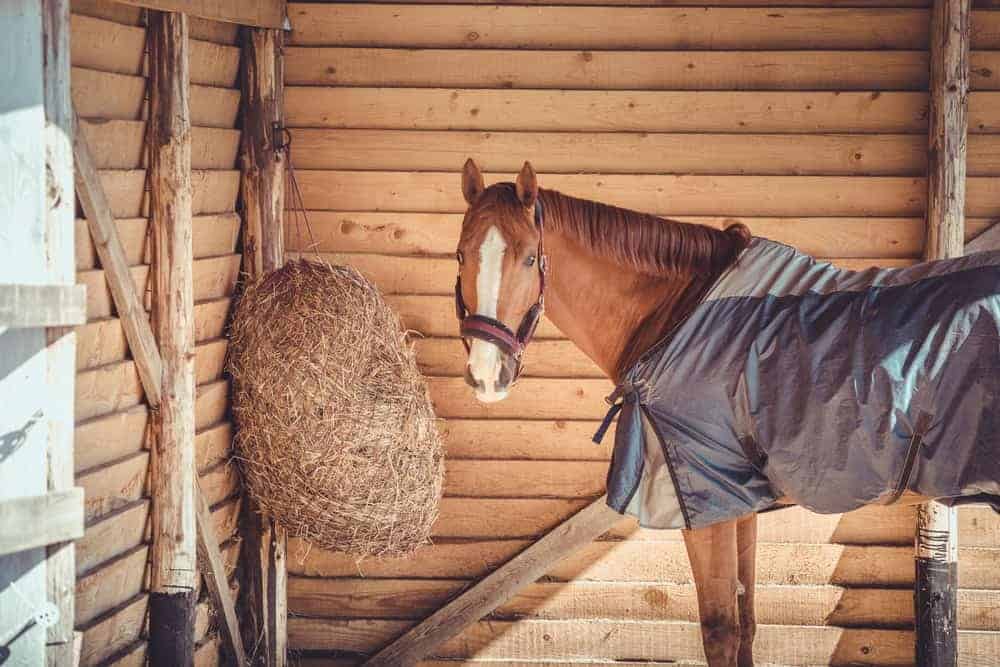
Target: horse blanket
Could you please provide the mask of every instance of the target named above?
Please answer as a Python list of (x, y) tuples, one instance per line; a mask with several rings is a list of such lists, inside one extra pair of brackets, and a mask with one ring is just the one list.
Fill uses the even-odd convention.
[(775, 507), (780, 497), (820, 513), (839, 513), (872, 503), (891, 503), (907, 490), (953, 503), (988, 502), (1000, 508), (1000, 252), (989, 252), (897, 269), (841, 270), (781, 244), (757, 237), (711, 288), (693, 312), (628, 371), (616, 391), (620, 413), (608, 483), (608, 504), (615, 510), (637, 516), (642, 525), (657, 528), (700, 527)]

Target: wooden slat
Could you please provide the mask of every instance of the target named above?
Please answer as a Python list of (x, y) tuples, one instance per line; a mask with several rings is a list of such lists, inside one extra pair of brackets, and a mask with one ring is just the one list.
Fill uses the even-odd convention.
[(108, 613), (81, 627), (83, 634), (83, 643), (80, 664), (85, 667), (98, 664), (126, 648), (131, 646), (141, 635), (145, 621), (148, 598), (144, 593)]
[[(559, 89), (628, 90), (926, 90), (928, 65), (925, 51), (583, 51), (347, 48), (291, 47), (286, 51), (287, 83), (294, 85)], [(1000, 60), (1000, 54), (992, 51), (977, 51), (972, 54), (973, 89), (994, 90), (1000, 87), (1000, 80), (995, 76)]]
[(78, 374), (75, 391), (75, 419), (79, 422), (108, 414), (127, 410), (137, 405), (144, 400), (145, 396), (136, 364), (130, 360), (99, 367)]
[(5, 526), (0, 538), (0, 556), (77, 539), (83, 535), (83, 489), (75, 486), (64, 490), (50, 492), (42, 495), (10, 498), (0, 501), (0, 525)]
[(181, 12), (205, 19), (254, 26), (281, 28), (285, 17), (285, 2), (281, 0), (119, 0), (125, 4), (168, 12)]
[[(374, 253), (393, 255), (436, 255), (452, 257), (457, 244), (463, 215), (455, 213), (401, 213), (309, 211), (309, 230), (291, 224), (286, 231), (286, 240), (289, 250), (331, 252)], [(841, 258), (910, 258), (920, 256), (924, 241), (924, 220), (917, 217), (820, 217), (676, 216), (681, 221), (708, 225), (719, 228), (738, 222), (746, 224), (754, 234), (792, 245), (813, 256), (831, 256)], [(974, 238), (994, 223), (990, 218), (967, 218), (966, 239)], [(455, 335), (455, 326), (448, 326), (445, 335)]]
[[(696, 174), (812, 175), (923, 175), (926, 170), (926, 139), (915, 135), (875, 135), (701, 134), (623, 133), (465, 132), (382, 130), (330, 130), (299, 128), (293, 131), (295, 167), (301, 169), (425, 171), (430, 170), (453, 170), (471, 155), (483, 169), (516, 171), (526, 158), (539, 171), (550, 173), (654, 174), (671, 173)], [(1000, 136), (978, 135), (969, 140), (969, 176), (1000, 174)]]
[[(590, 440), (600, 420), (585, 421), (492, 420), (462, 420), (439, 420), (438, 428), (444, 441), (447, 458), (451, 460), (466, 459), (503, 459), (507, 460), (530, 459), (552, 460), (556, 459), (609, 461), (610, 455), (610, 446), (597, 446)], [(536, 340), (531, 346), (544, 344), (546, 341)]]
[[(968, 241), (968, 234), (966, 235), (967, 241), (964, 249), (966, 254), (991, 250), (995, 250), (1000, 249), (1000, 226), (994, 223), (987, 229), (977, 234), (973, 240)], [(965, 227), (969, 226), (968, 219)]]
[(140, 25), (142, 18), (142, 12), (140, 8), (114, 3), (106, 2), (106, 0), (72, 0), (71, 5), (72, 14), (77, 14), (105, 19), (126, 25)]
[[(288, 8), (293, 27), (292, 40), (295, 45), (317, 45), (446, 48), (693, 49), (717, 50), (734, 49), (924, 49), (928, 41), (928, 12), (904, 9), (838, 9), (784, 8), (779, 12), (766, 8), (730, 8), (708, 7), (694, 11), (684, 8), (469, 6), (443, 6), (293, 3)], [(1000, 19), (989, 12), (974, 13), (972, 43), (975, 49), (1000, 47)]]
[[(926, 201), (926, 184), (923, 178), (899, 177), (791, 176), (625, 175), (554, 174), (541, 176), (542, 185), (570, 195), (641, 211), (669, 216), (913, 216), (922, 214)], [(464, 213), (467, 205), (461, 195), (457, 174), (437, 172), (378, 172), (301, 170), (296, 173), (306, 208), (334, 210), (438, 212)], [(1000, 214), (1000, 179), (968, 178), (966, 215), (992, 218)], [(487, 182), (511, 181), (514, 175), (503, 173), (487, 175)]]
[(145, 545), (137, 547), (97, 569), (78, 579), (76, 583), (76, 606), (75, 625), (80, 626), (86, 624), (125, 601), (131, 599), (141, 593), (144, 582), (148, 549)]
[(85, 535), (77, 543), (77, 560), (76, 565), (78, 577), (93, 570), (102, 563), (126, 552), (142, 543), (148, 515), (148, 500), (141, 500), (133, 505), (113, 513), (86, 527)]
[(116, 510), (134, 503), (145, 495), (145, 486), (149, 456), (147, 452), (138, 452), (123, 459), (105, 464), (77, 476), (77, 483), (85, 490), (85, 519), (89, 524)]
[[(788, 132), (799, 133), (838, 132), (922, 133), (926, 127), (927, 95), (915, 92), (837, 92), (609, 91), (492, 90), (391, 88), (325, 88), (288, 86), (285, 92), (288, 125), (297, 127), (392, 129), (526, 131), (748, 132)], [(996, 132), (1000, 125), (996, 92), (970, 93), (970, 133)]]
[[(608, 408), (603, 398), (613, 390), (613, 384), (607, 379), (550, 379), (524, 378), (506, 400), (497, 403), (485, 404), (477, 401), (462, 378), (433, 378), (428, 378), (428, 385), (437, 416), (447, 418), (480, 418), (557, 419), (593, 419), (602, 417)], [(546, 401), (539, 401), (538, 396), (546, 396)]]
[(146, 36), (144, 28), (74, 13), (71, 19), (72, 38), (71, 43), (72, 50), (71, 61), (73, 66), (121, 74), (142, 75), (144, 67), (144, 56)]
[[(144, 146), (145, 122), (126, 120), (85, 120), (81, 125), (93, 153), (98, 169), (138, 169), (144, 167)], [(224, 170), (234, 168), (240, 134), (238, 130), (203, 127), (192, 127), (192, 168)]]
[(240, 27), (236, 24), (212, 20), (190, 15), (189, 20), (189, 28), (192, 39), (196, 39), (230, 45), (236, 44)]
[(196, 437), (196, 464), (199, 471), (205, 471), (221, 462), (229, 460), (232, 453), (233, 433), (233, 425), (229, 422), (222, 423), (202, 429)]
[(235, 462), (224, 461), (209, 469), (202, 471), (199, 478), (199, 484), (206, 501), (209, 505), (216, 505), (236, 495), (239, 490), (239, 474)]

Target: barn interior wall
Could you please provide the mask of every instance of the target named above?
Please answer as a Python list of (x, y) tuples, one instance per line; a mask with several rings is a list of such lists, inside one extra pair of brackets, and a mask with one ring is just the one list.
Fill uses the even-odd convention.
[[(78, 328), (76, 414), (76, 482), (86, 493), (86, 533), (77, 546), (76, 628), (83, 633), (82, 665), (111, 664), (144, 665), (148, 544), (148, 411), (138, 376), (84, 220), (76, 220), (77, 281), (88, 286), (87, 324)], [(228, 384), (222, 375), (227, 343), (223, 334), (241, 261), (236, 245), (240, 221), (236, 209), (239, 180), (237, 167), (240, 52), (235, 25), (190, 19), (191, 48), (192, 179), (194, 190), (194, 248), (197, 459), (202, 489), (210, 504), (223, 555), (232, 573), (239, 551), (236, 528), (240, 502), (237, 471), (230, 459), (232, 439)], [(149, 309), (149, 238), (144, 144), (147, 91), (146, 34), (143, 10), (100, 0), (73, 0), (71, 21), (72, 97), (107, 193), (138, 290)], [(220, 642), (217, 623), (203, 592), (196, 612), (197, 664), (218, 664)]]
[[(382, 646), (602, 492), (612, 438), (599, 448), (589, 443), (611, 384), (555, 328), (544, 322), (526, 358), (526, 376), (506, 401), (486, 407), (475, 402), (460, 376), (464, 359), (453, 314), (454, 252), (464, 206), (459, 186), (462, 161), (472, 155), (488, 173), (487, 183), (511, 177), (530, 158), (545, 188), (714, 226), (741, 219), (754, 231), (848, 267), (907, 265), (921, 255), (925, 201), (928, 13), (925, 2), (794, 2), (795, 7), (752, 7), (758, 2), (685, 2), (686, 7), (634, 7), (627, 1), (568, 7), (559, 0), (531, 0), (524, 7), (505, 4), (290, 4), (293, 31), (286, 52), (286, 115), (293, 137), (292, 156), (312, 230), (287, 224), (288, 247), (357, 266), (381, 287), (412, 330), (447, 442), (447, 484), (433, 543), (410, 559), (355, 559), (292, 540), (289, 546), (289, 644), (310, 664), (351, 664)], [(793, 508), (760, 517), (757, 660), (785, 664), (912, 664), (913, 508), (889, 506), (826, 517)], [(439, 660), (609, 664), (703, 660), (692, 580), (680, 533), (639, 530), (627, 519), (602, 539), (573, 554), (494, 613), (436, 651)], [(1000, 213), (1000, 11), (974, 12), (968, 174), (967, 235), (975, 235)], [(983, 508), (961, 511), (960, 642), (963, 665), (989, 665), (1000, 653), (1000, 520)]]

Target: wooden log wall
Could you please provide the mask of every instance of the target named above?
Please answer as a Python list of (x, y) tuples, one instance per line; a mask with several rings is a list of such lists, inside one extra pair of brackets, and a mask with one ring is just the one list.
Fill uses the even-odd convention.
[[(924, 244), (929, 15), (922, 0), (775, 3), (603, 0), (596, 6), (565, 6), (563, 0), (530, 0), (521, 6), (502, 4), (290, 4), (293, 32), (286, 50), (286, 116), (293, 135), (292, 155), (320, 254), (358, 267), (388, 293), (409, 327), (424, 335), (415, 342), (448, 441), (446, 491), (433, 543), (408, 560), (372, 559), (360, 562), (292, 540), (289, 545), (289, 644), (310, 665), (353, 664), (375, 651), (602, 492), (611, 447), (590, 444), (610, 383), (547, 322), (527, 354), (526, 377), (504, 403), (478, 405), (460, 377), (464, 361), (451, 302), (456, 266), (452, 257), (462, 216), (460, 166), (471, 155), (489, 172), (487, 182), (508, 178), (530, 158), (543, 186), (651, 212), (720, 225), (738, 218), (753, 230), (851, 268), (916, 262)], [(627, 519), (604, 537), (574, 554), (491, 616), (440, 648), (428, 665), (523, 663), (651, 664), (703, 660), (691, 574), (679, 533), (639, 530)], [(762, 664), (913, 664), (913, 508), (893, 507), (822, 517), (794, 508), (760, 518), (757, 658)], [(973, 13), (966, 236), (975, 235), (1000, 211), (1000, 12), (979, 9)], [(985, 508), (960, 512), (960, 648), (963, 665), (992, 665), (1000, 651), (1000, 522)], [(312, 241), (287, 218), (287, 248), (302, 251)]]
[[(85, 488), (87, 531), (77, 547), (77, 583), (76, 628), (83, 632), (82, 665), (109, 664), (142, 665), (146, 656), (145, 624), (149, 582), (148, 412), (139, 379), (84, 220), (77, 220), (76, 236), (77, 277), (88, 286), (88, 323), (78, 328), (76, 415), (76, 483)], [(226, 344), (224, 330), (241, 261), (236, 245), (240, 221), (235, 209), (239, 183), (237, 160), (240, 133), (236, 126), (239, 101), (237, 27), (190, 17), (190, 100), (192, 113), (193, 267), (195, 309), (196, 445), (201, 487), (209, 503), (228, 570), (234, 570), (240, 553), (236, 532), (240, 503), (238, 471), (230, 460), (232, 439), (228, 383), (222, 378)], [(145, 148), (147, 87), (146, 32), (143, 10), (98, 0), (72, 0), (72, 96), (107, 191), (134, 278), (150, 309), (150, 246)], [(221, 644), (216, 615), (203, 592), (195, 613), (196, 664), (219, 665)]]

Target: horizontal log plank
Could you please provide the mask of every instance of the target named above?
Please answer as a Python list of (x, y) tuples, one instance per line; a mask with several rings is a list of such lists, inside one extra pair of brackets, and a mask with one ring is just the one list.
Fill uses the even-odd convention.
[(285, 17), (285, 2), (278, 0), (119, 0), (124, 4), (148, 8), (159, 11), (178, 12), (189, 14), (211, 21), (219, 21), (242, 25), (273, 28), (282, 28)]
[[(293, 225), (286, 229), (286, 246), (290, 251), (372, 253), (391, 255), (435, 255), (451, 258), (457, 245), (463, 215), (458, 213), (396, 213), (329, 211), (309, 211), (310, 231), (298, 230)], [(794, 246), (807, 254), (848, 259), (875, 258), (919, 258), (924, 243), (925, 225), (920, 217), (837, 217), (676, 216), (678, 220), (721, 228), (737, 222), (745, 223), (754, 234)], [(966, 239), (972, 239), (994, 224), (991, 218), (968, 218), (966, 222)], [(445, 335), (454, 335), (454, 327), (450, 327)]]
[[(707, 7), (694, 11), (684, 8), (588, 7), (456, 6), (292, 3), (287, 10), (294, 27), (290, 40), (293, 45), (366, 46), (420, 48), (669, 49), (727, 50), (848, 49), (924, 49), (929, 39), (927, 10), (891, 9), (784, 8), (779, 12), (766, 8), (729, 8)], [(1000, 17), (988, 12), (973, 12), (972, 48), (1000, 48)]]
[[(912, 545), (897, 546), (784, 543), (759, 542), (758, 547), (758, 579), (760, 583), (780, 585), (906, 586), (913, 583)], [(503, 564), (532, 542), (524, 540), (490, 540), (439, 542), (422, 548), (415, 557), (358, 560), (354, 557), (310, 547), (306, 542), (294, 538), (289, 544), (289, 573), (317, 577), (341, 577), (477, 579)], [(567, 556), (548, 573), (546, 581), (629, 581), (693, 583), (682, 541), (611, 540), (594, 542)], [(962, 547), (960, 551), (960, 583), (963, 588), (989, 590), (1000, 588), (997, 566), (1000, 562), (1000, 550)]]
[(143, 593), (102, 616), (79, 628), (83, 635), (82, 648), (80, 656), (80, 666), (87, 667), (97, 665), (130, 646), (141, 636), (144, 627), (147, 608), (148, 596)]
[[(240, 220), (236, 212), (195, 216), (192, 242), (195, 259), (200, 259), (232, 254), (236, 248), (236, 240), (239, 232)], [(147, 234), (149, 221), (145, 218), (123, 218), (115, 221), (128, 265), (149, 264), (151, 251)], [(76, 219), (76, 265), (78, 271), (96, 268), (100, 264), (84, 219)]]
[[(454, 258), (395, 257), (382, 255), (361, 254), (323, 253), (318, 254), (290, 252), (286, 255), (290, 259), (302, 258), (326, 261), (334, 265), (348, 265), (357, 269), (384, 294), (392, 295), (407, 294), (447, 296), (453, 297), (456, 269)], [(827, 260), (843, 269), (860, 270), (874, 266), (889, 267), (909, 266), (915, 263), (916, 259), (884, 258), (832, 258)], [(452, 307), (452, 327), (454, 327), (454, 311)]]
[[(434, 649), (436, 656), (449, 658), (472, 657), (476, 658), (573, 660), (602, 658), (611, 659), (641, 655), (652, 660), (704, 661), (699, 624), (674, 621), (636, 621), (628, 624), (615, 621), (544, 620), (519, 622), (488, 620), (472, 624), (460, 635)], [(898, 630), (852, 629), (825, 627), (759, 625), (755, 645), (755, 658), (761, 662), (787, 664), (868, 665), (908, 665), (913, 662), (912, 632)], [(367, 653), (373, 652), (404, 631), (413, 622), (382, 620), (336, 620), (335, 619), (289, 618), (289, 646), (294, 649), (307, 650), (339, 649)]]
[[(927, 95), (919, 92), (842, 92), (600, 91), (502, 90), (390, 88), (332, 88), (288, 86), (285, 91), (287, 124), (292, 127), (383, 129), (525, 131), (711, 132), (788, 133), (926, 133)], [(977, 92), (969, 95), (969, 129), (971, 134), (996, 132), (1000, 126), (997, 92)]]
[[(80, 117), (87, 119), (141, 120), (144, 116), (146, 79), (140, 76), (112, 73), (73, 66), (71, 88), (73, 103)], [(234, 128), (239, 108), (240, 92), (234, 89), (191, 84), (190, 105), (191, 122), (193, 126), (224, 128)]]
[[(622, 582), (542, 582), (528, 585), (511, 600), (499, 607), (489, 618), (502, 620), (539, 619), (611, 619), (627, 622), (647, 620), (676, 620), (699, 622), (695, 585)], [(451, 580), (399, 579), (323, 579), (292, 577), (289, 581), (289, 612), (319, 618), (421, 619), (438, 608), (463, 589), (465, 583)], [(834, 586), (789, 586), (761, 585), (756, 588), (757, 623), (768, 624), (883, 628), (911, 628), (913, 623), (912, 591), (905, 589), (849, 588)], [(959, 593), (959, 628), (975, 630), (1000, 630), (1000, 592), (962, 589)]]
[[(484, 170), (518, 171), (524, 160), (530, 160), (536, 170), (546, 173), (658, 174), (771, 175), (923, 175), (926, 171), (926, 138), (913, 135), (887, 134), (680, 134), (609, 132), (602, 133), (488, 132), (396, 130), (349, 130), (297, 128), (293, 132), (295, 168), (303, 169), (340, 170), (452, 171), (471, 155)], [(1000, 136), (975, 134), (968, 141), (968, 176), (1000, 175)]]
[(103, 563), (134, 548), (143, 542), (149, 507), (148, 499), (143, 499), (127, 507), (114, 512), (87, 526), (84, 536), (76, 542), (76, 569), (78, 577), (93, 570)]
[[(539, 419), (600, 419), (608, 409), (604, 397), (611, 393), (614, 384), (606, 379), (553, 379), (523, 378), (516, 389), (504, 401), (488, 404), (477, 401), (463, 378), (433, 377), (427, 379), (430, 394), (438, 417), (488, 419), (496, 418)], [(544, 401), (539, 401), (538, 396), (546, 396)]]
[(196, 434), (195, 442), (196, 454), (196, 465), (199, 471), (204, 471), (224, 461), (228, 461), (232, 455), (233, 439), (233, 432), (234, 428), (231, 422), (226, 421), (207, 427)]
[(145, 580), (148, 547), (140, 545), (125, 553), (86, 575), (78, 578), (76, 584), (75, 615), (75, 625), (81, 627), (125, 601), (133, 598), (142, 592)]
[[(77, 328), (77, 370), (81, 371), (124, 360), (130, 355), (120, 320), (114, 316), (93, 320)], [(195, 341), (199, 342), (219, 338), (223, 335), (226, 320), (231, 303), (228, 298), (197, 302), (195, 308)]]
[(127, 456), (122, 459), (99, 466), (77, 476), (77, 483), (85, 490), (85, 520), (91, 523), (112, 512), (136, 502), (145, 495), (145, 487), (149, 457), (148, 452), (143, 451)]
[[(81, 126), (92, 152), (96, 166), (100, 169), (138, 169), (144, 166), (144, 146), (145, 122), (140, 120), (98, 120), (83, 120)], [(201, 127), (192, 127), (192, 169), (207, 169), (226, 170), (234, 167), (238, 150), (240, 131), (232, 129)]]
[(444, 490), (446, 496), (478, 498), (536, 498), (540, 497), (563, 498), (593, 498), (601, 495), (604, 490), (608, 464), (602, 461), (513, 461), (491, 460), (447, 460)]
[[(205, 301), (225, 298), (233, 293), (240, 266), (240, 255), (225, 255), (223, 256), (194, 260), (194, 292), (196, 301)], [(77, 273), (77, 282), (87, 285), (87, 319), (93, 319), (113, 316), (114, 311), (111, 297), (105, 286), (103, 270), (90, 270)], [(146, 294), (147, 265), (140, 265), (131, 268), (132, 275), (140, 295)]]
[(215, 505), (233, 497), (239, 490), (239, 474), (235, 462), (223, 461), (212, 468), (201, 473), (199, 483), (206, 500), (211, 505)]
[[(537, 421), (516, 419), (512, 420), (493, 419), (487, 420), (465, 419), (439, 420), (438, 427), (445, 444), (446, 457), (450, 459), (559, 460), (557, 459), (609, 461), (610, 457), (610, 438), (605, 446), (595, 446), (590, 439), (599, 424), (599, 420), (583, 421)], [(539, 345), (544, 341), (535, 341), (532, 345)]]
[[(667, 216), (921, 216), (926, 205), (926, 185), (922, 177), (647, 175), (591, 174), (542, 174), (539, 184), (566, 194), (627, 208)], [(464, 213), (467, 206), (461, 194), (457, 174), (449, 172), (380, 172), (298, 170), (297, 176), (306, 209), (369, 211), (395, 211)], [(973, 217), (1000, 217), (1000, 179), (972, 177), (967, 179), (966, 213)], [(513, 181), (514, 174), (486, 174), (486, 182)], [(228, 172), (200, 172), (204, 174)]]
[[(71, 62), (74, 66), (115, 73), (142, 76), (145, 72), (145, 29), (138, 26), (129, 26), (113, 21), (75, 14), (71, 16), (72, 46)], [(196, 39), (190, 39), (190, 83), (227, 87), (234, 86), (239, 63), (239, 48)]]
[[(77, 421), (89, 420), (101, 415), (126, 410), (140, 403), (145, 396), (134, 361), (130, 359), (87, 370), (77, 374), (76, 386), (75, 415)], [(209, 384), (221, 378), (226, 351), (225, 340), (203, 342), (196, 347), (196, 372), (201, 384)]]
[[(758, 523), (758, 537), (762, 542), (862, 545), (909, 545), (913, 542), (915, 509), (907, 506), (892, 507), (870, 506), (840, 515), (818, 515), (795, 506), (760, 515)], [(439, 518), (433, 529), (434, 537), (490, 540), (528, 538), (543, 534), (584, 506), (588, 500), (581, 498), (445, 498), (441, 501)], [(680, 531), (639, 528), (634, 518), (624, 518), (607, 533), (607, 537), (640, 541), (677, 541), (681, 539)], [(960, 535), (965, 546), (1000, 547), (988, 532), (974, 525), (968, 520), (962, 520)], [(503, 523), (496, 520), (497, 516), (504, 517)]]
[[(199, 170), (191, 173), (192, 191), (192, 210), (195, 215), (226, 213), (234, 211), (239, 185), (239, 172), (234, 170)], [(141, 169), (131, 170), (100, 170), (100, 175), (114, 218), (132, 218), (145, 216), (147, 204), (145, 193), (145, 170)]]
[[(560, 89), (629, 90), (927, 90), (928, 58), (925, 51), (660, 51), (445, 49), (425, 49), (289, 47), (285, 50), (286, 82), (290, 85)], [(970, 84), (973, 90), (996, 90), (1000, 85), (997, 75), (1000, 54), (994, 51), (972, 51)]]

